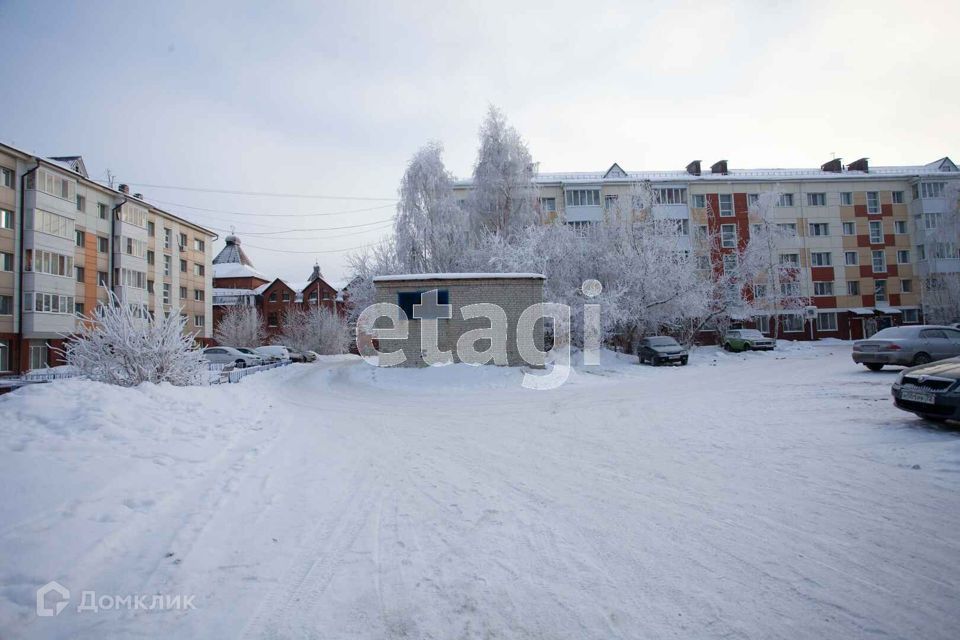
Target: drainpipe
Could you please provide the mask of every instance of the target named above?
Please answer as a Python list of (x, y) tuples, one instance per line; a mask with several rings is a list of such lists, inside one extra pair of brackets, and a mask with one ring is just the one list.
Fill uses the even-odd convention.
[(23, 307), (24, 295), (25, 221), (25, 190), (26, 178), (37, 171), (42, 164), (37, 160), (37, 165), (20, 176), (20, 197), (19, 216), (20, 238), (18, 285), (18, 293), (16, 297), (17, 313), (17, 328), (20, 335), (20, 343), (17, 355), (18, 359), (17, 371), (19, 371), (23, 356), (24, 342), (23, 318), (24, 312)]
[(125, 196), (123, 201), (111, 209), (110, 232), (110, 237), (108, 243), (109, 252), (108, 255), (108, 277), (107, 282), (110, 293), (113, 293), (114, 285), (114, 242), (117, 216), (119, 211), (128, 200)]

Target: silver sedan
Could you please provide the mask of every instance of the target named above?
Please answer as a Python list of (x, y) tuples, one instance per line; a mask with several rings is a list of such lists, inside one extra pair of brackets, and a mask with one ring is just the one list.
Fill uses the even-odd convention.
[(863, 364), (872, 371), (879, 371), (886, 365), (915, 366), (960, 355), (960, 330), (947, 326), (935, 325), (896, 326), (881, 330), (868, 339), (854, 342), (852, 356), (854, 362)]

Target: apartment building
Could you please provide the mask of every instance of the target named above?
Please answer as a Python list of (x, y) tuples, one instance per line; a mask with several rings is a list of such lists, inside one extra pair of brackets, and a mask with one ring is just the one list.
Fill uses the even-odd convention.
[(105, 303), (110, 290), (127, 304), (141, 306), (153, 313), (181, 313), (187, 316), (186, 331), (207, 342), (212, 334), (212, 297), (211, 250), (216, 234), (147, 203), (139, 194), (132, 194), (124, 184), (115, 190), (91, 180), (80, 156), (43, 157), (0, 143), (0, 299), (0, 373), (15, 373), (59, 364), (62, 342), (97, 305)]
[[(922, 166), (871, 167), (866, 157), (844, 166), (838, 158), (812, 169), (731, 169), (724, 159), (703, 170), (700, 161), (691, 162), (683, 171), (626, 172), (616, 163), (604, 172), (539, 174), (535, 179), (539, 189), (541, 211), (547, 220), (558, 219), (576, 227), (600, 222), (621, 199), (636, 193), (638, 183), (648, 184), (654, 194), (653, 216), (675, 220), (688, 239), (701, 229), (720, 234), (721, 248), (709, 258), (720, 269), (725, 256), (750, 238), (752, 219), (751, 206), (765, 191), (780, 194), (771, 216), (786, 234), (778, 241), (781, 260), (796, 265), (798, 294), (809, 299), (816, 312), (783, 314), (773, 326), (781, 337), (801, 339), (811, 337), (863, 338), (887, 326), (922, 322), (921, 279), (934, 275), (946, 278), (960, 278), (959, 238), (937, 226), (951, 204), (946, 196), (960, 185), (960, 170), (948, 157)], [(742, 323), (771, 332), (770, 317), (758, 316)], [(456, 198), (465, 199), (472, 183), (463, 180), (455, 185)]]

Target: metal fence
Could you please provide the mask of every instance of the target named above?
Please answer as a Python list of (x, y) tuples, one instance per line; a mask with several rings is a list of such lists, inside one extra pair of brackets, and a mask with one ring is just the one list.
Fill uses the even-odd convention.
[[(222, 364), (208, 363), (208, 384), (222, 384), (237, 383), (245, 377), (260, 372), (291, 364), (292, 360), (284, 360), (261, 365), (237, 369), (233, 363), (226, 365)], [(47, 369), (45, 370), (33, 370), (19, 376), (11, 376), (3, 378), (3, 382), (8, 382), (10, 386), (19, 386), (18, 383), (42, 383), (81, 377), (83, 375), (77, 371), (69, 369)]]

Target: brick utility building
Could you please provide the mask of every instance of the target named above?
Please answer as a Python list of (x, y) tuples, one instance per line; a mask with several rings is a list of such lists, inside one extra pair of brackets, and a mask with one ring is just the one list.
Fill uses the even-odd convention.
[[(463, 313), (464, 306), (480, 303), (492, 303), (502, 308), (506, 315), (507, 330), (505, 349), (496, 352), (510, 366), (543, 366), (542, 358), (532, 362), (524, 361), (518, 347), (518, 338), (527, 350), (543, 350), (543, 322), (538, 322), (532, 331), (518, 333), (517, 329), (521, 314), (530, 306), (543, 302), (544, 275), (528, 273), (438, 273), (378, 276), (373, 279), (378, 303), (390, 303), (400, 307), (402, 318), (393, 318), (394, 322), (407, 322), (409, 336), (405, 339), (379, 339), (380, 352), (402, 350), (407, 359), (401, 366), (412, 367), (428, 366), (424, 360), (421, 338), (421, 327), (424, 319), (437, 318), (437, 344), (440, 351), (452, 352), (454, 361), (459, 362), (456, 346), (460, 337), (468, 331), (489, 328), (492, 322), (483, 317), (465, 319)], [(479, 341), (473, 348), (482, 351), (492, 348), (488, 341)], [(423, 301), (428, 308), (421, 313), (422, 308), (414, 309), (414, 305), (421, 305)], [(390, 326), (381, 319), (377, 326)], [(428, 294), (436, 290), (435, 297)]]
[(180, 312), (187, 317), (185, 330), (204, 343), (212, 337), (211, 256), (215, 233), (154, 206), (122, 184), (116, 190), (90, 179), (81, 156), (43, 157), (0, 143), (0, 375), (61, 364), (58, 352), (66, 336), (75, 331), (80, 317), (89, 315), (97, 305), (106, 302), (110, 290), (127, 304), (144, 305), (151, 314)]
[(255, 268), (252, 262), (242, 248), (240, 238), (233, 233), (225, 238), (225, 246), (213, 260), (213, 285), (214, 289), (213, 316), (215, 326), (228, 308), (240, 305), (256, 307), (262, 313), (268, 337), (282, 333), (285, 314), (293, 309), (321, 306), (336, 311), (341, 310), (337, 290), (322, 277), (319, 266), (315, 264), (312, 272), (306, 281), (301, 283), (292, 283), (279, 278), (270, 279)]
[[(700, 161), (691, 162), (685, 170), (628, 172), (615, 163), (604, 172), (538, 174), (535, 178), (540, 194), (540, 210), (546, 220), (560, 219), (575, 227), (602, 222), (607, 211), (616, 207), (619, 198), (629, 198), (639, 184), (649, 184), (654, 194), (653, 216), (676, 220), (684, 236), (714, 231), (722, 237), (722, 247), (707, 258), (714, 269), (723, 269), (724, 255), (747, 243), (751, 230), (750, 206), (761, 193), (771, 191), (781, 194), (773, 218), (786, 237), (778, 248), (781, 262), (797, 266), (799, 294), (810, 299), (817, 316), (811, 320), (796, 312), (780, 315), (779, 337), (802, 340), (810, 336), (859, 339), (887, 326), (922, 322), (924, 304), (932, 311), (930, 301), (921, 300), (921, 279), (960, 278), (960, 238), (950, 236), (940, 223), (951, 204), (946, 196), (960, 185), (960, 170), (947, 156), (924, 165), (871, 167), (866, 157), (845, 165), (838, 158), (812, 169), (732, 169), (724, 159), (702, 170)], [(742, 324), (770, 332), (770, 316), (756, 316)], [(472, 186), (470, 180), (455, 183), (457, 199), (464, 202)]]

